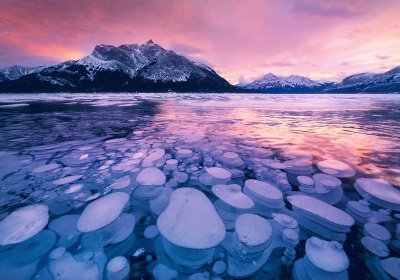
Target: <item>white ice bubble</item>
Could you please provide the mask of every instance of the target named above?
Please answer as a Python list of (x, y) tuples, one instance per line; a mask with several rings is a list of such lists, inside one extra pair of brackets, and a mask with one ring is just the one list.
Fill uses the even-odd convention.
[(165, 184), (166, 180), (166, 176), (164, 174), (160, 169), (153, 167), (148, 167), (140, 171), (136, 178), (137, 183), (141, 185), (148, 186), (154, 185), (159, 186)]
[(81, 190), (84, 186), (83, 184), (73, 184), (75, 185), (70, 185), (64, 192), (64, 193), (69, 194), (77, 192)]
[(382, 207), (387, 208), (398, 211), (400, 210), (400, 191), (385, 181), (381, 179), (369, 178), (360, 178), (356, 180), (354, 185), (355, 189), (362, 195), (368, 194), (370, 197), (369, 201), (377, 205)]
[(315, 266), (324, 271), (335, 273), (341, 272), (347, 270), (350, 264), (349, 260), (340, 243), (336, 241), (329, 242), (316, 237), (312, 237), (307, 240), (305, 250), (306, 248), (306, 254), (308, 258)]
[(145, 229), (144, 234), (145, 238), (150, 239), (155, 238), (159, 233), (158, 229), (156, 225), (151, 225), (149, 226)]
[(165, 265), (160, 263), (154, 267), (152, 274), (153, 272), (153, 275), (154, 279), (159, 280), (170, 280), (174, 279), (178, 277), (178, 272), (175, 270), (171, 269)]
[(20, 208), (14, 211), (5, 218), (0, 222), (0, 245), (16, 244), (24, 241), (30, 238), (35, 235), (39, 232), (47, 225), (49, 217), (48, 213), (49, 209), (46, 205), (42, 204), (32, 204), (27, 206)]
[(343, 227), (343, 229), (347, 229), (351, 227), (354, 223), (354, 219), (349, 215), (345, 212), (318, 199), (309, 196), (303, 195), (293, 195), (287, 197), (288, 200), (292, 205), (295, 211), (298, 209), (302, 215), (311, 215), (312, 219), (320, 219), (324, 220), (328, 223), (339, 227)]
[(262, 245), (269, 241), (272, 235), (272, 228), (267, 220), (257, 215), (251, 214), (241, 214), (236, 220), (235, 227), (235, 231), (240, 242), (249, 247), (253, 247)]
[(187, 188), (181, 188), (176, 190), (172, 193), (170, 202), (167, 208), (159, 217), (157, 221), (157, 225), (160, 232), (167, 240), (175, 245), (186, 248), (199, 249), (204, 249), (211, 248), (219, 244), (225, 238), (225, 228), (221, 219), (218, 215), (214, 207), (207, 197), (201, 192), (195, 189)]
[(229, 205), (236, 208), (241, 209), (249, 209), (253, 207), (254, 206), (254, 202), (246, 195), (242, 192), (240, 185), (232, 184), (230, 185), (215, 185), (212, 187), (212, 191), (214, 194), (216, 196), (224, 202)]
[(34, 173), (41, 173), (53, 170), (58, 168), (59, 166), (60, 165), (54, 163), (52, 164), (48, 164), (38, 167), (33, 170)]
[(80, 179), (84, 176), (82, 175), (70, 175), (72, 176), (67, 176), (54, 181), (53, 184), (59, 186), (57, 185), (62, 185), (66, 184), (71, 183)]
[(381, 260), (381, 265), (385, 272), (395, 279), (400, 279), (400, 258), (396, 257), (391, 257), (389, 258), (388, 258)]
[(325, 173), (331, 175), (338, 177), (345, 178), (354, 176), (357, 172), (355, 170), (345, 163), (337, 160), (333, 160), (329, 159), (329, 160), (320, 161), (317, 165), (320, 170)]
[(111, 188), (116, 190), (123, 189), (129, 186), (131, 182), (131, 179), (129, 175), (124, 176), (114, 181), (114, 183), (110, 185)]
[(231, 177), (231, 173), (227, 170), (223, 168), (217, 167), (210, 167), (205, 169), (207, 173), (211, 175), (213, 177), (218, 179), (225, 180), (229, 179)]
[(89, 232), (94, 231), (103, 227), (111, 223), (119, 217), (125, 205), (129, 199), (129, 195), (125, 193), (121, 192), (116, 192), (107, 195), (96, 200), (92, 202), (85, 208), (80, 217), (77, 223), (77, 227), (79, 231), (84, 232)]
[(119, 256), (112, 258), (107, 264), (107, 279), (110, 280), (122, 280), (127, 279), (128, 276), (130, 271), (130, 267), (127, 259), (123, 256)]

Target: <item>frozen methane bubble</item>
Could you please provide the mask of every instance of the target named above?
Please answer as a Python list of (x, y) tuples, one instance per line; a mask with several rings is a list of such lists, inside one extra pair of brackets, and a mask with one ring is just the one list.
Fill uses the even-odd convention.
[(149, 226), (145, 229), (144, 234), (145, 238), (150, 239), (157, 237), (159, 233), (158, 229), (156, 225), (151, 225)]
[(178, 272), (175, 270), (171, 269), (165, 265), (160, 263), (155, 266), (152, 272), (153, 274), (154, 279), (159, 280), (169, 280), (174, 279), (178, 277)]
[(209, 199), (199, 190), (190, 188), (181, 188), (176, 190), (172, 193), (169, 205), (159, 217), (157, 221), (158, 228), (163, 237), (175, 245), (186, 248), (197, 249), (206, 249), (214, 247), (220, 243), (225, 238), (225, 228), (223, 223), (218, 215)]
[(247, 247), (255, 247), (259, 246), (266, 245), (270, 239), (272, 235), (272, 228), (267, 220), (257, 215), (251, 214), (241, 214), (236, 220), (235, 227), (235, 231), (238, 239), (240, 243)]
[(89, 232), (97, 230), (111, 223), (117, 219), (120, 215), (125, 205), (129, 199), (129, 195), (125, 193), (121, 192), (116, 192), (107, 195), (96, 200), (90, 203), (84, 210), (79, 219), (77, 223), (77, 227), (79, 231), (84, 232)]
[(214, 195), (230, 206), (240, 209), (249, 209), (253, 207), (254, 203), (248, 196), (243, 193), (242, 194), (241, 188), (239, 185), (235, 184), (230, 184), (232, 185), (215, 185), (212, 187), (212, 191)]
[(68, 280), (81, 279), (83, 275), (86, 280), (98, 280), (100, 276), (100, 272), (99, 268), (96, 263), (90, 260), (84, 261), (78, 261), (69, 253), (68, 253), (64, 247), (58, 247), (52, 251), (49, 255), (49, 260), (47, 268), (52, 278), (50, 279), (61, 280)]
[(107, 279), (112, 280), (122, 280), (127, 279), (128, 276), (130, 271), (130, 267), (128, 262), (126, 258), (123, 256), (119, 256), (112, 258), (107, 264)]
[(258, 214), (265, 216), (270, 216), (275, 209), (280, 209), (284, 207), (283, 197), (283, 193), (276, 187), (269, 183), (253, 179), (245, 180), (245, 185), (243, 189), (244, 194), (250, 197), (255, 203), (254, 211)]
[(199, 181), (201, 185), (205, 191), (210, 191), (210, 189), (213, 185), (220, 184), (226, 184), (231, 178), (232, 173), (228, 170), (220, 167), (208, 167), (210, 168), (206, 168), (204, 173), (199, 177)]
[(159, 169), (154, 167), (148, 167), (140, 171), (136, 178), (136, 180), (139, 185), (150, 186), (157, 186), (164, 185), (166, 181), (166, 177), (163, 172)]
[(386, 244), (379, 240), (369, 236), (366, 236), (361, 239), (361, 243), (364, 247), (367, 250), (373, 255), (377, 256), (381, 258), (384, 258), (388, 256), (390, 252)]
[(342, 183), (341, 180), (334, 176), (322, 173), (318, 173), (313, 175), (313, 180), (315, 184), (313, 190), (315, 191), (309, 194), (309, 195), (324, 201), (329, 204), (333, 205), (338, 203), (342, 199), (343, 195), (343, 190), (341, 186)]
[(226, 271), (227, 265), (224, 261), (220, 260), (216, 262), (215, 263), (212, 268), (212, 272), (217, 275), (222, 274)]
[(231, 173), (227, 170), (223, 168), (217, 167), (209, 167), (211, 168), (206, 168), (206, 172), (213, 177), (218, 179), (225, 180), (230, 179), (231, 175)]
[(337, 160), (326, 160), (322, 161), (319, 161), (317, 165), (320, 170), (325, 173), (331, 175), (342, 178), (352, 177), (356, 174), (355, 170), (345, 163)]
[(347, 270), (349, 266), (349, 260), (340, 243), (336, 241), (331, 241), (331, 242), (322, 240), (316, 237), (312, 237), (306, 241), (305, 256), (297, 260), (294, 265), (293, 271), (293, 279), (308, 279), (313, 280), (328, 279), (345, 280), (349, 279)]
[(54, 181), (53, 184), (58, 186), (61, 185), (68, 184), (78, 180), (82, 178), (84, 176), (82, 175), (70, 175), (72, 176), (67, 176)]
[(156, 161), (162, 158), (165, 154), (165, 150), (160, 148), (157, 148), (150, 151), (148, 156), (145, 159), (145, 161), (149, 161), (151, 162)]
[(351, 227), (355, 222), (351, 216), (345, 212), (318, 199), (304, 195), (293, 195), (287, 197), (294, 211), (292, 215), (294, 216), (301, 226), (325, 238), (341, 241), (345, 241), (346, 237), (345, 233), (349, 232)]
[(53, 170), (58, 168), (59, 166), (60, 165), (54, 163), (52, 164), (48, 164), (38, 167), (33, 170), (34, 173), (41, 173)]
[(118, 179), (112, 184), (109, 186), (113, 189), (123, 189), (129, 186), (131, 182), (131, 179), (129, 175), (127, 175)]
[(117, 231), (112, 240), (112, 243), (118, 243), (123, 241), (127, 239), (132, 233), (134, 231), (136, 220), (135, 216), (132, 214), (122, 213), (118, 219), (119, 225), (121, 225), (122, 226), (118, 227)]
[(239, 156), (240, 155), (234, 152), (224, 152), (219, 158), (220, 162), (226, 166), (229, 167), (233, 168), (235, 167), (239, 167), (243, 166), (244, 163)]
[(309, 260), (317, 267), (322, 270), (335, 273), (344, 271), (348, 269), (349, 265), (349, 260), (340, 243), (336, 241), (332, 241), (330, 242), (322, 240), (316, 237), (312, 237), (307, 240), (305, 250), (306, 248), (306, 254)]
[(395, 279), (400, 279), (400, 258), (396, 257), (392, 257), (388, 258), (381, 260), (381, 263), (382, 267), (386, 273)]
[(389, 243), (391, 238), (391, 234), (390, 231), (383, 226), (379, 224), (371, 223), (366, 223), (364, 226), (364, 232), (366, 236), (370, 236), (379, 240), (387, 244)]
[(77, 222), (79, 218), (79, 215), (65, 215), (53, 220), (49, 223), (48, 228), (59, 234), (60, 238), (58, 240), (58, 246), (64, 247), (68, 248), (77, 242), (81, 234), (78, 230), (76, 226)]
[(32, 237), (42, 230), (47, 224), (49, 219), (49, 210), (47, 206), (43, 204), (33, 204), (18, 209), (14, 211), (5, 218), (0, 222), (0, 245), (6, 245), (19, 243), (24, 241)]
[(375, 204), (384, 208), (387, 208), (398, 211), (400, 210), (400, 191), (385, 181), (381, 179), (369, 178), (360, 178), (355, 181), (354, 187), (361, 196), (369, 195), (369, 201)]
[(29, 263), (38, 260), (52, 249), (56, 242), (56, 235), (53, 231), (49, 230), (43, 230), (31, 238), (13, 246), (8, 248), (1, 253), (0, 259), (6, 258), (10, 262), (20, 265)]

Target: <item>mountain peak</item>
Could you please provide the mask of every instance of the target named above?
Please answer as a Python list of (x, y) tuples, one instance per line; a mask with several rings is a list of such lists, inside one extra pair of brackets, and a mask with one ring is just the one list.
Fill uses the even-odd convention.
[[(141, 45), (137, 44), (130, 44), (115, 46), (102, 44), (96, 46), (91, 54), (77, 61), (69, 61), (45, 68), (34, 75), (25, 78), (3, 87), (5, 91), (17, 90), (29, 91), (26, 81), (38, 91), (166, 91), (170, 90), (181, 91), (232, 91), (233, 87), (210, 68), (198, 64), (172, 51), (164, 49), (150, 39), (147, 43)], [(4, 74), (0, 72), (0, 91), (2, 90), (1, 80), (5, 81)]]

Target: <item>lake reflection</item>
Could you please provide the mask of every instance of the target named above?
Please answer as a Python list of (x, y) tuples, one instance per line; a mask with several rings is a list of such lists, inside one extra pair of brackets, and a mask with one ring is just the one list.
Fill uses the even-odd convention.
[[(386, 182), (381, 188), (391, 193), (390, 184), (395, 188), (400, 188), (400, 96), (394, 95), (321, 95), (196, 94), (46, 94), (0, 95), (0, 221), (0, 274), (12, 279), (77, 279), (84, 274), (91, 279), (117, 279), (127, 266), (130, 279), (184, 279), (235, 278), (268, 279), (301, 277), (301, 266), (307, 268), (305, 254), (312, 236), (344, 243), (344, 251), (350, 260), (350, 267), (343, 267), (352, 279), (371, 277), (377, 260), (364, 243), (365, 224), (382, 225), (390, 234), (389, 240), (381, 240), (391, 253), (386, 256), (398, 256), (400, 229), (395, 228), (400, 218), (396, 204), (397, 194), (393, 189), (393, 200), (373, 197), (375, 193), (364, 195), (363, 186), (375, 182), (358, 178), (379, 178)], [(172, 240), (165, 218), (171, 194), (184, 187), (196, 188), (207, 196), (195, 193), (181, 194), (201, 205), (206, 217), (198, 216), (188, 207), (184, 215), (195, 215), (201, 221), (218, 213), (227, 231), (224, 241), (216, 240), (212, 245), (192, 248), (192, 243), (203, 244), (204, 239), (198, 240), (189, 232), (192, 239), (185, 243), (185, 236), (177, 241)], [(261, 227), (264, 222), (256, 219), (260, 215), (272, 225), (271, 240), (250, 249), (252, 255), (239, 249), (241, 227), (234, 222), (243, 212), (250, 216), (245, 221)], [(306, 208), (316, 202), (307, 198), (324, 201), (320, 208), (337, 213), (338, 220), (309, 221), (305, 212), (314, 211)], [(212, 185), (222, 185), (232, 192), (241, 192), (235, 203), (248, 196), (246, 203), (231, 205), (225, 199), (224, 187), (216, 190)], [(268, 197), (275, 189), (266, 192), (266, 197), (257, 192), (258, 184), (254, 179), (265, 182), (277, 188), (282, 197)], [(276, 225), (288, 218), (298, 220), (289, 232)], [(108, 261), (119, 256), (127, 258), (113, 260), (114, 268), (121, 264), (121, 271), (115, 272)], [(18, 261), (15, 256), (27, 251), (32, 252)], [(281, 236), (290, 232), (293, 244)], [(22, 209), (24, 220), (14, 217)], [(164, 214), (162, 226), (156, 220)], [(99, 214), (99, 209), (107, 209), (107, 214)], [(20, 208), (33, 204), (38, 205), (31, 208)], [(195, 225), (183, 225), (185, 230)]]

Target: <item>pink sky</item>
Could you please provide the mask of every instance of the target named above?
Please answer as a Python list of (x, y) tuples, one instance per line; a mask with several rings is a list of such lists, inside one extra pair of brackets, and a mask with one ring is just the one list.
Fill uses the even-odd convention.
[(132, 0), (86, 1), (71, 0), (65, 1), (41, 0), (0, 0), (0, 66), (19, 65), (48, 65), (71, 59), (77, 59), (90, 53), (96, 44), (119, 45), (133, 43), (143, 43), (150, 39), (167, 49), (171, 49), (194, 60), (205, 62), (233, 84), (242, 80), (249, 81), (269, 72), (280, 75), (298, 74), (316, 79), (337, 80), (354, 73), (367, 71), (382, 72), (400, 64), (400, 0), (320, 0), (218, 0), (136, 1)]

